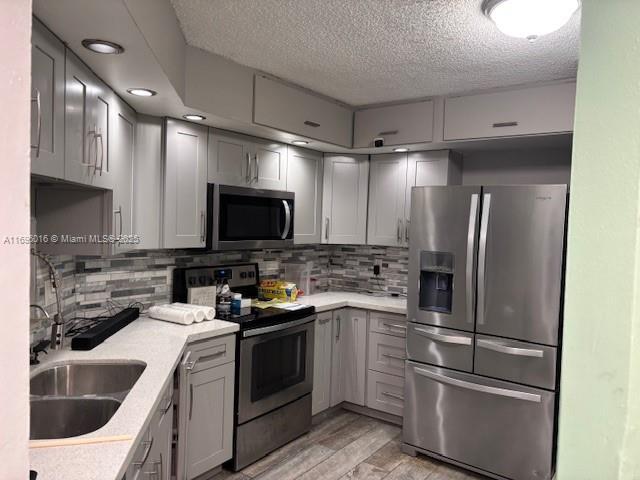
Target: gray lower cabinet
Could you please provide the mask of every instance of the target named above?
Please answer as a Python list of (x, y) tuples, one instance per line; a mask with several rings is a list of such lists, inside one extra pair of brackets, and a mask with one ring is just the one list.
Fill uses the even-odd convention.
[(177, 464), (176, 475), (177, 480), (191, 480), (213, 470), (232, 457), (235, 366), (235, 335), (205, 340), (188, 345), (180, 369), (180, 375)]
[(321, 240), (321, 236), (323, 164), (323, 153), (297, 147), (287, 146), (287, 167), (286, 190), (295, 193), (294, 225), (294, 244), (318, 244)]
[(333, 313), (331, 311), (318, 313), (315, 325), (314, 336), (314, 367), (312, 401), (312, 415), (319, 413), (331, 406), (331, 384), (332, 350), (332, 335)]
[(206, 199), (207, 177), (207, 153), (208, 131), (207, 127), (168, 118), (165, 127), (165, 156), (163, 246), (167, 248), (200, 248), (206, 245)]
[(31, 121), (31, 172), (35, 174), (58, 178), (64, 178), (64, 140), (65, 68), (65, 48), (62, 42), (53, 35), (44, 25), (34, 18), (33, 26), (31, 59), (32, 65), (31, 82), (32, 98)]
[(365, 401), (367, 330), (367, 312), (363, 310), (346, 308), (335, 311), (333, 315), (333, 335), (332, 358), (331, 391), (331, 407), (344, 401), (364, 407)]

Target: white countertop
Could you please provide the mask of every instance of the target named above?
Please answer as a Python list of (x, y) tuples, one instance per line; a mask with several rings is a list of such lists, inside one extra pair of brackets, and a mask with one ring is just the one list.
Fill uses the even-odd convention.
[[(133, 440), (83, 445), (30, 449), (30, 468), (38, 472), (38, 480), (121, 480), (132, 457), (134, 446), (147, 427), (177, 366), (187, 343), (203, 339), (235, 333), (239, 328), (237, 324), (218, 320), (208, 321), (188, 326), (178, 325), (142, 317), (111, 337), (91, 351), (52, 351), (40, 357), (42, 363), (32, 369), (32, 374), (47, 368), (70, 360), (91, 362), (106, 361), (114, 362), (141, 361), (146, 363), (146, 368), (115, 414), (105, 426), (93, 432), (76, 438), (90, 438), (121, 435), (130, 435)], [(406, 299), (345, 292), (327, 292), (298, 298), (298, 302), (315, 306), (318, 312), (348, 307), (400, 314), (406, 314)]]
[(236, 332), (239, 328), (238, 324), (218, 320), (208, 321), (188, 326), (178, 325), (142, 317), (112, 336), (91, 351), (73, 351), (69, 350), (53, 351), (40, 356), (42, 363), (32, 370), (32, 374), (43, 369), (68, 361), (141, 361), (146, 363), (146, 368), (115, 414), (103, 428), (77, 438), (89, 438), (122, 435), (130, 435), (133, 440), (81, 445), (30, 449), (30, 468), (38, 472), (38, 480), (120, 480), (124, 475), (133, 453), (138, 437), (142, 435), (161, 399), (162, 394), (173, 379), (173, 372), (178, 364), (187, 343), (202, 339), (226, 335)]
[(315, 306), (317, 312), (321, 312), (340, 308), (347, 307), (401, 314), (406, 314), (407, 310), (406, 305), (406, 298), (401, 297), (379, 296), (347, 292), (327, 292), (306, 296), (300, 296), (296, 302)]

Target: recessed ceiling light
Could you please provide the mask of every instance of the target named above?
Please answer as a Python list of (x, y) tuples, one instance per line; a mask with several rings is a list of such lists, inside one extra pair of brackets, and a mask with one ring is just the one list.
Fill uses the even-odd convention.
[(580, 0), (485, 0), (483, 8), (484, 13), (495, 23), (499, 30), (508, 36), (527, 39), (533, 41), (539, 37), (553, 32), (559, 29), (567, 23), (573, 14), (580, 6)]
[(127, 92), (132, 95), (136, 96), (145, 97), (155, 96), (158, 93), (154, 91), (149, 89), (143, 88), (129, 88), (131, 89), (127, 89)]
[(394, 150), (392, 151), (396, 152), (405, 152), (409, 151), (409, 149), (404, 147), (400, 147), (392, 149)]
[(105, 54), (120, 54), (124, 52), (124, 48), (120, 45), (109, 41), (97, 39), (85, 39), (80, 43), (86, 48), (96, 53)]
[(291, 143), (295, 145), (307, 145), (309, 143), (308, 141), (300, 140), (293, 140)]
[(183, 118), (194, 121), (201, 121), (206, 119), (207, 118), (203, 116), (198, 114), (185, 114), (187, 115), (183, 115)]

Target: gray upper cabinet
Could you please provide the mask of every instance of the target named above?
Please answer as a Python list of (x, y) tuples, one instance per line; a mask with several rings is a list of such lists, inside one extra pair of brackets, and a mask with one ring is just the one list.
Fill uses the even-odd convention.
[(324, 164), (322, 233), (322, 242), (337, 244), (365, 244), (366, 240), (368, 184), (369, 164), (368, 155), (325, 155)]
[(445, 102), (444, 140), (458, 140), (570, 132), (573, 130), (576, 83), (572, 81), (560, 83), (510, 90), (447, 98)]
[(367, 243), (375, 245), (400, 246), (406, 245), (406, 230), (405, 219), (409, 216), (405, 211), (405, 201), (407, 186), (407, 153), (392, 153), (371, 156), (368, 212), (368, 224)]
[(294, 242), (298, 244), (311, 243), (316, 244), (321, 242), (322, 216), (322, 193), (323, 171), (323, 157), (322, 153), (296, 147), (288, 146), (286, 191), (295, 192), (294, 226)]
[(163, 244), (165, 248), (197, 248), (204, 247), (206, 243), (206, 198), (207, 176), (207, 153), (208, 131), (207, 127), (168, 118), (166, 122), (165, 143), (164, 215), (163, 228)]
[(225, 131), (210, 128), (209, 139), (208, 181), (212, 183), (275, 190), (284, 190), (286, 186), (286, 167), (287, 163), (286, 146), (280, 143)]
[(322, 141), (350, 148), (352, 144), (353, 113), (351, 109), (303, 90), (261, 75), (255, 75), (254, 109), (254, 123), (259, 124)]
[(33, 24), (32, 47), (32, 76), (31, 81), (32, 99), (31, 122), (31, 173), (58, 178), (64, 178), (64, 110), (65, 88), (65, 49), (63, 44), (34, 17)]
[[(136, 113), (123, 101), (114, 95), (113, 107), (110, 112), (112, 116), (111, 123), (112, 127), (109, 132), (110, 158), (110, 172), (113, 177), (113, 234), (117, 236), (127, 236), (133, 234), (133, 168), (135, 149)], [(137, 246), (132, 243), (115, 244), (114, 251), (131, 250)], [(154, 210), (158, 208), (158, 204), (153, 206)]]
[(67, 49), (66, 60), (65, 136), (65, 179), (75, 182), (105, 188), (112, 188), (113, 178), (111, 171), (109, 144), (109, 134), (111, 118), (110, 111), (114, 93), (95, 76), (71, 51)]
[(417, 143), (427, 143), (433, 141), (434, 116), (434, 103), (431, 99), (426, 101), (397, 105), (370, 108), (356, 111), (354, 121), (354, 148), (365, 148), (374, 146), (373, 142), (375, 138), (383, 138), (385, 145), (397, 145)]

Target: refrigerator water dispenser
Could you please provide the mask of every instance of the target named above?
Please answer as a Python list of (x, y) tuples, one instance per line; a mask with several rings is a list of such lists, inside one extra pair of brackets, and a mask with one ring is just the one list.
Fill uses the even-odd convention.
[(454, 265), (454, 255), (451, 253), (441, 252), (421, 251), (420, 257), (419, 309), (424, 310), (450, 314), (452, 308)]

